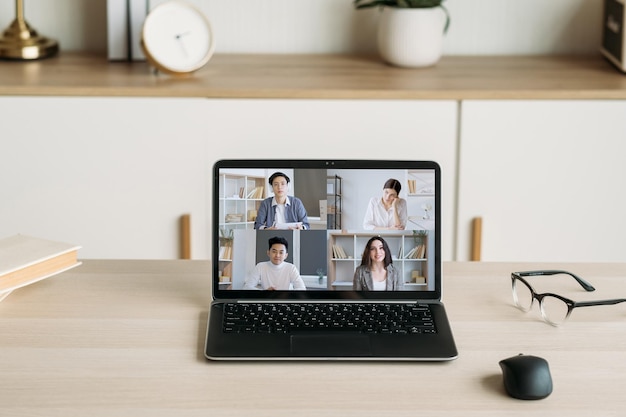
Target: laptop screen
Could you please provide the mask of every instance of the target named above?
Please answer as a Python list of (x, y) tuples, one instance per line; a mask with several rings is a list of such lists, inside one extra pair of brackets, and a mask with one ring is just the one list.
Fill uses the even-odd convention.
[(440, 166), (433, 161), (331, 160), (223, 160), (216, 163), (213, 170), (213, 258), (213, 296), (218, 299), (408, 299), (439, 299), (441, 295)]

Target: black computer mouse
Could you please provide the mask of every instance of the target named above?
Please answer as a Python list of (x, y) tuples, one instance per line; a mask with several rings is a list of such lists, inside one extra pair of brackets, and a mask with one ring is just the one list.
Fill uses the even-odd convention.
[(542, 399), (551, 394), (553, 387), (552, 379), (548, 363), (545, 359), (536, 356), (520, 354), (500, 361), (499, 363), (502, 370), (504, 387), (509, 395), (515, 398), (526, 400), (533, 400)]

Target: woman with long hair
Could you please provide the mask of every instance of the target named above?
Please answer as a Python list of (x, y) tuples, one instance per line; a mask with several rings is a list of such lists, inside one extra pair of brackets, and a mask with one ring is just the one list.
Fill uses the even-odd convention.
[(399, 270), (393, 265), (391, 253), (387, 243), (381, 236), (374, 236), (368, 240), (364, 250), (360, 266), (356, 267), (353, 280), (353, 290), (378, 291), (397, 291), (402, 289), (403, 283)]

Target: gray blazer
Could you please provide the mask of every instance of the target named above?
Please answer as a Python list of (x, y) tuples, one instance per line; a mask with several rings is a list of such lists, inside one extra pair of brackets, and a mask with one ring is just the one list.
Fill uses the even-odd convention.
[[(353, 281), (353, 290), (360, 290), (373, 291), (374, 289), (372, 276), (370, 271), (367, 266), (361, 265), (355, 269)], [(386, 268), (387, 270), (386, 291), (398, 291), (403, 289), (403, 281), (399, 271), (393, 264), (389, 264)]]

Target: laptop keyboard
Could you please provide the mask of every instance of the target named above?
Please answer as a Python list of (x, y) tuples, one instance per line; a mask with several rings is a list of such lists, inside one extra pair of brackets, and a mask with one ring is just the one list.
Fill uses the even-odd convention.
[(351, 303), (309, 303), (305, 304), (279, 303), (226, 303), (224, 307), (223, 331), (227, 333), (286, 333), (308, 331), (324, 331), (329, 330), (387, 334), (432, 334), (436, 332), (430, 306), (422, 304)]

